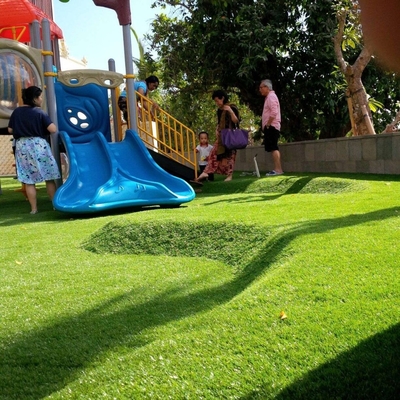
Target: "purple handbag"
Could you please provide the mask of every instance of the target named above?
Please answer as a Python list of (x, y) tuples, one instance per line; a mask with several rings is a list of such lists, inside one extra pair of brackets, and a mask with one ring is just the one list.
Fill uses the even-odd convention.
[(247, 148), (248, 142), (248, 136), (249, 132), (247, 130), (236, 128), (238, 129), (222, 129), (220, 134), (222, 143), (225, 148), (230, 150)]

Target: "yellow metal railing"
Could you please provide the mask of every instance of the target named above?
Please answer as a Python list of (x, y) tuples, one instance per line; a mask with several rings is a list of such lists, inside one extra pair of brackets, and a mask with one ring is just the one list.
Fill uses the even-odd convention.
[(136, 91), (137, 105), (137, 127), (138, 133), (142, 140), (148, 148), (194, 170), (194, 175), (197, 179), (196, 136), (193, 130), (184, 125), (165, 111), (155, 107), (154, 103), (147, 97), (142, 95)]

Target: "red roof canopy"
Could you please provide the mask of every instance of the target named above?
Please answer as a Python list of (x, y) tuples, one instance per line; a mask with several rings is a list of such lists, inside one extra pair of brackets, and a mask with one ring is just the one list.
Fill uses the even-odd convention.
[(21, 42), (30, 42), (30, 37), (29, 24), (37, 19), (40, 23), (44, 17), (49, 20), (50, 25), (51, 39), (57, 38), (62, 40), (63, 36), (62, 31), (43, 10), (34, 5), (27, 0), (0, 0), (0, 38), (7, 38), (17, 40)]

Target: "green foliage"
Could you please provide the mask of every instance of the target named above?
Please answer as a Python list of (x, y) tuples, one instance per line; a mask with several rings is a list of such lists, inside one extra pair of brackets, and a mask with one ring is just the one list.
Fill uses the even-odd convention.
[(375, 99), (370, 97), (368, 100), (369, 106), (372, 112), (375, 112), (379, 110), (377, 109), (382, 109), (383, 107), (383, 103)]
[[(368, 65), (363, 72), (362, 79), (369, 98), (369, 106), (373, 113), (373, 121), (376, 133), (384, 130), (387, 124), (391, 123), (398, 108), (398, 104), (400, 97), (400, 93), (399, 78), (394, 74), (381, 69), (377, 60), (373, 59)], [(360, 16), (361, 11), (357, 0), (338, 0), (333, 3), (334, 12), (346, 12), (346, 21), (342, 45), (342, 49), (351, 64), (359, 55), (363, 46), (364, 46)], [(343, 89), (343, 94), (347, 86), (344, 78), (340, 85)], [(337, 76), (342, 75), (340, 71), (336, 69), (335, 74)]]
[[(170, 17), (161, 13), (153, 23), (153, 33), (150, 37), (153, 49), (160, 56), (160, 70), (166, 90), (179, 96), (188, 90), (194, 99), (216, 87), (237, 91), (239, 98), (257, 117), (261, 114), (263, 99), (258, 92), (259, 81), (264, 78), (272, 79), (282, 107), (282, 131), (286, 141), (292, 141), (345, 136), (350, 128), (346, 99), (343, 95), (342, 78), (334, 73), (336, 63), (332, 39), (337, 28), (336, 11), (343, 7), (352, 12), (345, 34), (344, 46), (352, 57), (356, 55), (362, 43), (361, 33), (356, 22), (359, 14), (356, 1), (307, 0), (217, 1), (172, 1), (158, 0), (157, 5), (170, 4), (180, 13)], [(385, 80), (378, 92), (387, 94), (389, 105), (383, 109), (394, 114), (393, 106), (399, 98), (398, 86), (393, 76)], [(369, 73), (378, 83), (383, 73), (375, 67), (368, 67)], [(380, 94), (375, 93), (375, 88), (366, 85), (368, 93), (374, 98), (384, 103)], [(378, 126), (386, 125), (388, 116), (380, 114)]]
[[(266, 1), (252, 2), (232, 1), (225, 6), (222, 4), (185, 2), (191, 10), (183, 18), (174, 20), (161, 17), (154, 23), (154, 37), (153, 46), (161, 57), (169, 59), (167, 63), (163, 63), (166, 73), (175, 76), (179, 70), (187, 83), (194, 91), (198, 82), (205, 88), (220, 86), (224, 88), (238, 87), (241, 100), (249, 106), (256, 115), (261, 115), (263, 99), (258, 93), (259, 80), (268, 76), (275, 82), (276, 90), (281, 100), (283, 118), (283, 130), (287, 140), (296, 140), (300, 138), (315, 138), (320, 127), (320, 115), (327, 115), (326, 109), (318, 110), (319, 106), (326, 104), (326, 92), (332, 90), (323, 80), (321, 74), (329, 75), (334, 61), (331, 41), (331, 37), (335, 24), (334, 18), (328, 19), (316, 16), (323, 14), (323, 10), (331, 12), (330, 2), (325, 1), (314, 4), (309, 16), (304, 8), (305, 2), (283, 1), (275, 1), (273, 5)], [(336, 103), (330, 103), (326, 105), (330, 110), (333, 121), (338, 119)]]
[[(205, 131), (209, 134), (210, 143), (214, 143), (217, 120), (217, 109), (214, 102), (211, 97), (211, 92), (203, 92), (194, 93), (187, 88), (182, 90), (177, 90), (172, 93), (168, 91), (163, 91), (161, 95), (164, 106), (166, 111), (187, 126), (196, 132)], [(254, 115), (244, 104), (240, 103), (240, 100), (236, 92), (228, 93), (230, 101), (238, 106), (241, 120), (240, 125), (242, 127), (254, 131), (258, 123)]]
[(147, 68), (145, 54), (144, 47), (137, 34), (135, 30), (131, 27), (130, 29), (135, 39), (138, 46), (139, 52), (139, 58), (133, 58), (133, 62), (136, 66), (138, 71), (137, 75), (137, 79), (139, 80), (143, 80), (149, 75), (147, 72)]
[(363, 74), (363, 79), (364, 85), (368, 90), (368, 94), (370, 94), (373, 100), (372, 106), (377, 108), (373, 115), (373, 121), (376, 133), (381, 132), (385, 129), (386, 125), (392, 122), (396, 113), (399, 109), (400, 93), (400, 81), (399, 77), (392, 73), (383, 70), (378, 63), (377, 60), (372, 60), (366, 69)]

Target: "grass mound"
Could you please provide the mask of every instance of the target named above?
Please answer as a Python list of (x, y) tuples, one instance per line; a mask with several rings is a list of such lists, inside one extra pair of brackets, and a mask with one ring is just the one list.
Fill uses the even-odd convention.
[(255, 193), (253, 194), (266, 193), (299, 194), (337, 194), (363, 191), (368, 188), (368, 183), (358, 180), (335, 177), (322, 177), (309, 174), (305, 176), (285, 175), (272, 178), (241, 177), (230, 182), (207, 182), (204, 186), (204, 193)]
[(241, 265), (253, 257), (265, 243), (270, 233), (262, 229), (243, 224), (219, 223), (204, 223), (188, 222), (182, 223), (169, 221), (164, 223), (157, 221), (142, 223), (110, 222), (98, 231), (91, 235), (89, 239), (83, 244), (83, 248), (89, 251), (100, 253), (127, 254), (141, 254), (189, 257), (203, 257), (219, 261), (235, 267)]
[[(366, 189), (366, 183), (347, 179), (327, 177), (319, 177), (308, 180), (310, 181), (300, 189), (299, 193), (318, 194), (318, 193), (331, 194), (335, 194), (353, 192), (357, 192), (362, 191)], [(300, 181), (296, 182), (296, 185), (302, 186)]]

